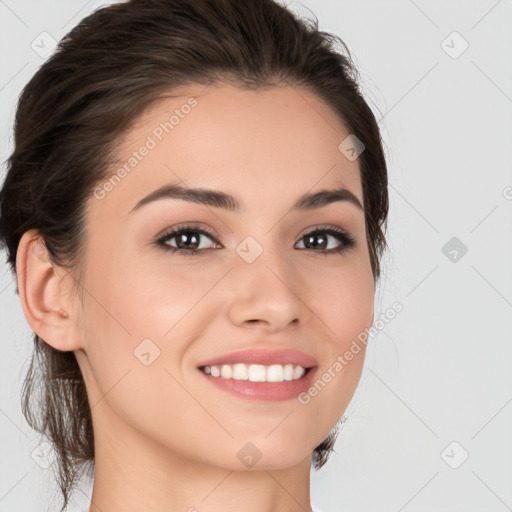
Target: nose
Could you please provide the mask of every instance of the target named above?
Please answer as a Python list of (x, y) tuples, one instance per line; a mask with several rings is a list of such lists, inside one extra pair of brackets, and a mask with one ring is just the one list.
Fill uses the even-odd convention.
[(299, 322), (304, 322), (308, 309), (305, 304), (304, 289), (301, 285), (301, 279), (278, 251), (264, 250), (255, 260), (249, 263), (242, 257), (236, 261), (235, 267), (230, 273), (231, 303), (229, 309), (229, 315), (232, 322), (238, 326), (255, 327), (260, 327), (269, 333), (281, 330), (291, 326), (298, 326)]

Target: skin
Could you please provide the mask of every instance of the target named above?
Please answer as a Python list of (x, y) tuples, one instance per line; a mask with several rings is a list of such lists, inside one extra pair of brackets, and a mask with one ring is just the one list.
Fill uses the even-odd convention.
[[(92, 410), (96, 456), (91, 512), (221, 511), (272, 512), (310, 511), (310, 455), (340, 419), (355, 391), (364, 363), (365, 347), (305, 406), (296, 399), (270, 402), (239, 398), (210, 384), (195, 368), (201, 361), (242, 348), (294, 348), (312, 356), (318, 361), (318, 377), (328, 370), (364, 329), (372, 325), (374, 285), (365, 233), (364, 212), (346, 200), (305, 212), (291, 212), (291, 206), (301, 194), (345, 186), (364, 204), (358, 162), (348, 160), (337, 147), (350, 134), (328, 106), (310, 92), (288, 86), (248, 91), (225, 85), (214, 87), (189, 86), (180, 96), (160, 100), (141, 116), (121, 143), (112, 174), (145, 142), (150, 134), (192, 95), (199, 103), (103, 199), (89, 198), (82, 303), (77, 299), (71, 274), (51, 263), (34, 230), (23, 234), (17, 258), (19, 293), (25, 315), (33, 330), (55, 349), (75, 352), (85, 381)], [(180, 182), (188, 186), (218, 189), (236, 196), (245, 209), (238, 213), (176, 199), (162, 199), (129, 213), (140, 199), (162, 185)], [(220, 244), (202, 235), (202, 255), (189, 256), (165, 251), (154, 243), (166, 228), (190, 221), (212, 230)], [(320, 249), (306, 248), (302, 238), (317, 227), (340, 226), (356, 239), (356, 245), (344, 253), (321, 254)], [(260, 256), (249, 265), (234, 249), (249, 235), (264, 249)], [(133, 354), (142, 341), (148, 338), (160, 349), (160, 355), (147, 367)], [(251, 469), (242, 464), (236, 454), (249, 441), (263, 454)], [(341, 243), (329, 234), (329, 249)], [(167, 243), (176, 247), (176, 237)]]

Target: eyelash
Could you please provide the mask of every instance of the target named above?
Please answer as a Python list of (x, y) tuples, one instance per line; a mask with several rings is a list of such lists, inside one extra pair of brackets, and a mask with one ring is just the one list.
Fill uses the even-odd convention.
[[(207, 229), (193, 224), (179, 225), (171, 231), (163, 234), (155, 243), (165, 251), (168, 251), (186, 256), (197, 256), (202, 252), (209, 249), (200, 249), (192, 250), (182, 249), (170, 246), (166, 242), (181, 234), (187, 234), (194, 233), (204, 235), (212, 239), (215, 243), (219, 244), (215, 236)], [(302, 235), (301, 240), (308, 236), (324, 233), (332, 236), (342, 243), (341, 247), (336, 249), (320, 250), (309, 249), (311, 251), (326, 255), (343, 254), (348, 251), (356, 245), (356, 240), (344, 230), (340, 228), (332, 226), (327, 228), (315, 227), (314, 230)], [(299, 250), (309, 250), (307, 248)]]

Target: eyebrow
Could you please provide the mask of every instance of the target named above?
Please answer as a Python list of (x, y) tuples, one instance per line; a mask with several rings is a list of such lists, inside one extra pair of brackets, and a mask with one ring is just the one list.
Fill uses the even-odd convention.
[[(235, 212), (241, 210), (241, 206), (238, 200), (231, 195), (221, 191), (211, 189), (199, 188), (191, 188), (178, 184), (169, 184), (155, 190), (140, 200), (129, 213), (137, 210), (145, 205), (158, 200), (167, 199), (178, 199)], [(321, 208), (336, 202), (345, 201), (351, 203), (364, 212), (364, 208), (358, 198), (349, 190), (345, 188), (338, 188), (336, 189), (328, 189), (303, 195), (296, 201), (292, 207), (292, 211), (305, 211), (313, 209)]]

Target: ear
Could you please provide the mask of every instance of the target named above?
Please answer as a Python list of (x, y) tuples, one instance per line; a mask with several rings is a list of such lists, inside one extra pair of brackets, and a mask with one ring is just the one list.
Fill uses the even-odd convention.
[(73, 278), (68, 272), (52, 263), (39, 231), (33, 229), (25, 232), (19, 243), (16, 260), (16, 267), (18, 291), (24, 314), (33, 331), (49, 345), (61, 351), (71, 351), (81, 348), (76, 322), (77, 316), (73, 306), (74, 302)]

